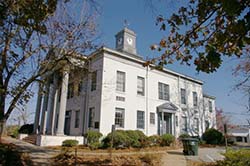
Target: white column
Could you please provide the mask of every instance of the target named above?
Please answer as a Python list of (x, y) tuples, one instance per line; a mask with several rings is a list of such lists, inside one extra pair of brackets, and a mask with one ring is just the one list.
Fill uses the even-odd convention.
[(61, 88), (60, 105), (60, 107), (58, 119), (58, 126), (57, 128), (56, 135), (64, 135), (64, 128), (65, 118), (66, 106), (67, 98), (68, 84), (69, 76), (69, 72), (66, 68), (63, 72)]
[(40, 134), (45, 134), (46, 117), (47, 111), (49, 92), (49, 81), (48, 79), (45, 87), (45, 94), (43, 100), (42, 114), (41, 119), (40, 130)]
[(38, 129), (40, 117), (41, 108), (42, 98), (42, 85), (39, 83), (37, 98), (37, 101), (36, 110), (34, 124), (33, 133), (36, 134), (38, 133)]
[(53, 84), (49, 85), (51, 86), (50, 89), (51, 91), (49, 99), (50, 97), (50, 99), (48, 115), (47, 130), (48, 128), (47, 132), (48, 134), (53, 135), (54, 133), (54, 120), (57, 102), (57, 85), (58, 83), (56, 74), (54, 74), (53, 77)]

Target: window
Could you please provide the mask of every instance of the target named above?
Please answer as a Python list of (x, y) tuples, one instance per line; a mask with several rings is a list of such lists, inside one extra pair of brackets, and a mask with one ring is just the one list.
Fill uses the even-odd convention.
[(155, 113), (152, 113), (151, 111), (150, 116), (150, 124), (155, 124)]
[(213, 102), (209, 101), (209, 112), (212, 112), (212, 103)]
[(185, 89), (181, 89), (181, 104), (186, 104), (186, 90)]
[(124, 126), (124, 115), (125, 109), (121, 108), (115, 108), (115, 125), (118, 127), (123, 128)]
[(205, 120), (205, 128), (206, 130), (210, 128), (209, 127), (210, 125), (208, 120)]
[(187, 117), (182, 117), (182, 130), (185, 134), (187, 131), (188, 126), (187, 123)]
[(194, 118), (194, 126), (193, 126), (195, 131), (198, 132), (199, 130), (199, 119), (198, 118)]
[(137, 80), (137, 94), (143, 96), (144, 96), (145, 90), (145, 79), (143, 77), (139, 77), (138, 75)]
[(74, 95), (74, 84), (73, 83), (69, 83), (68, 86), (68, 90), (67, 97), (68, 99), (73, 97)]
[(125, 72), (117, 71), (117, 75), (116, 86), (116, 90), (121, 92), (125, 92), (125, 79), (126, 75), (125, 77)]
[(169, 101), (169, 85), (159, 82), (158, 85), (159, 99), (165, 100)]
[(178, 125), (178, 116), (175, 116), (175, 124), (177, 128)]
[(88, 120), (89, 118), (88, 122), (88, 126), (89, 128), (94, 127), (94, 120), (93, 122), (94, 118), (94, 113), (95, 109), (96, 108), (92, 107), (90, 108), (89, 109), (89, 116)]
[(80, 115), (80, 111), (78, 110), (76, 111), (75, 112), (75, 128), (79, 128)]
[(125, 101), (125, 97), (120, 96), (116, 96), (116, 101)]
[(93, 71), (95, 72), (92, 72), (91, 77), (91, 91), (97, 90), (96, 89), (97, 81), (97, 71)]
[(197, 92), (193, 92), (193, 106), (196, 107), (198, 102)]
[(137, 111), (137, 128), (140, 129), (144, 129), (144, 125), (145, 121), (144, 111)]

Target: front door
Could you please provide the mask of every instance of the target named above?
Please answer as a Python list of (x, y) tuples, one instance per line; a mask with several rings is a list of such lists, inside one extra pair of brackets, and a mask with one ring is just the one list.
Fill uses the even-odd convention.
[(159, 120), (159, 130), (158, 130), (160, 135), (167, 134), (172, 134), (172, 114), (170, 113), (161, 112), (158, 114)]
[(65, 122), (64, 131), (65, 135), (70, 135), (70, 130), (71, 116), (71, 111), (66, 111), (65, 114)]

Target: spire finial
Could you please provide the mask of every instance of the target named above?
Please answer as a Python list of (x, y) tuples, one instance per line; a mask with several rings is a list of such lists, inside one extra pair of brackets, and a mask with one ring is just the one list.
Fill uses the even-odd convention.
[(126, 28), (130, 25), (128, 21), (127, 20), (126, 18), (124, 21), (124, 27)]

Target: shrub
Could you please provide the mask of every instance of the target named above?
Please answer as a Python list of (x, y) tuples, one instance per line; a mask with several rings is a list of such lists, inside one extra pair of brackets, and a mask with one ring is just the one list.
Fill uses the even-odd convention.
[[(128, 147), (130, 139), (127, 135), (125, 131), (121, 130), (117, 130), (113, 132), (113, 147), (115, 148), (119, 148)], [(103, 144), (103, 148), (111, 147), (112, 133), (110, 133), (102, 140)]]
[(85, 138), (86, 137), (89, 144), (97, 142), (99, 142), (99, 140), (102, 136), (102, 134), (100, 132), (96, 131), (89, 131), (85, 134)]
[(129, 139), (128, 142), (128, 146), (138, 148), (144, 147), (145, 145), (146, 140), (147, 138), (145, 134), (141, 131), (137, 130), (129, 130), (125, 131), (125, 132)]
[(16, 125), (12, 125), (14, 126), (8, 126), (6, 127), (7, 133), (7, 135), (13, 137), (13, 138), (17, 138), (19, 133), (18, 130), (19, 132), (20, 127)]
[(175, 141), (175, 137), (173, 135), (169, 134), (165, 134), (161, 136), (161, 144), (160, 142), (161, 146), (171, 146), (169, 145)]
[(179, 137), (179, 139), (188, 138), (192, 137), (188, 134), (181, 134)]
[(225, 158), (225, 159), (221, 161), (217, 161), (217, 166), (245, 166), (250, 165), (250, 150), (248, 149), (242, 149), (240, 150), (230, 150), (228, 151), (224, 154)]
[(21, 127), (18, 131), (18, 133), (27, 134), (32, 134), (33, 130), (33, 124), (26, 124), (22, 126)]
[(206, 141), (207, 144), (211, 144), (215, 145), (217, 144), (221, 144), (223, 140), (223, 136), (222, 133), (215, 129), (212, 128), (207, 130), (206, 131), (202, 136), (202, 138), (205, 142)]
[(75, 140), (67, 139), (69, 140), (65, 140), (62, 142), (62, 146), (68, 147), (72, 147), (78, 145), (79, 142), (76, 140)]
[(148, 139), (149, 146), (156, 146), (160, 145), (161, 141), (161, 137), (158, 135), (151, 135), (153, 136), (149, 136)]

